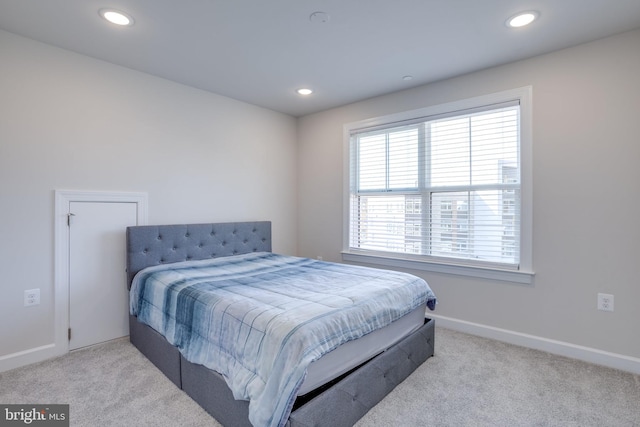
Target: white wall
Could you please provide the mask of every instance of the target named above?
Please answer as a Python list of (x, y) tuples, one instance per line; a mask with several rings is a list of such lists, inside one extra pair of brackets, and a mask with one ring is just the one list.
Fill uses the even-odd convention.
[[(413, 272), (427, 279), (440, 300), (436, 313), (460, 325), (472, 324), (485, 329), (535, 337), (539, 341), (550, 343), (558, 342), (578, 350), (584, 347), (632, 359), (640, 367), (640, 309), (640, 226), (638, 220), (640, 209), (640, 67), (640, 34), (638, 30), (539, 57), (364, 101), (301, 118), (298, 122), (299, 140), (298, 174), (299, 178), (299, 255), (311, 257), (322, 256), (328, 260), (341, 261), (343, 208), (343, 124), (351, 122), (530, 85), (533, 89), (533, 261), (536, 274), (534, 285), (521, 285), (449, 275)], [(615, 294), (615, 313), (596, 311), (596, 296), (598, 292)]]
[[(273, 222), (274, 250), (295, 255), (297, 206), (296, 189), (296, 120), (292, 117), (177, 84), (0, 31), (0, 234), (0, 359), (53, 343), (54, 313), (53, 289), (54, 231), (54, 189), (148, 192), (150, 224), (249, 220), (269, 220)], [(23, 291), (31, 288), (41, 288), (41, 305), (23, 308)]]

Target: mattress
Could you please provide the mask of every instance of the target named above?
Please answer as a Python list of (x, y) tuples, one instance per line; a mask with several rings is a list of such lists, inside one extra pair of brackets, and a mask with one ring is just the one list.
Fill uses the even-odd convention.
[(354, 368), (397, 343), (404, 337), (414, 332), (424, 324), (425, 318), (426, 304), (417, 308), (408, 314), (385, 327), (377, 330), (360, 338), (345, 343), (310, 364), (307, 371), (307, 375), (299, 391), (298, 396), (304, 395), (323, 385)]

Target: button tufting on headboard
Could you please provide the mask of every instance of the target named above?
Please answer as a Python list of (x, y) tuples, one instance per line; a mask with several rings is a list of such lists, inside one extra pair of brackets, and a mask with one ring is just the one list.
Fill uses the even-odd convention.
[(271, 223), (267, 221), (254, 222), (224, 223), (150, 226), (136, 226), (127, 228), (127, 274), (129, 287), (134, 275), (143, 268), (154, 265), (190, 260), (197, 260), (260, 251), (271, 251)]

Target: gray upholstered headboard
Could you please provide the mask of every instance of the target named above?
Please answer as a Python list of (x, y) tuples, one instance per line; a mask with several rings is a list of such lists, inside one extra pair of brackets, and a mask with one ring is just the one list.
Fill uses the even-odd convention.
[(147, 267), (160, 264), (219, 257), (262, 251), (270, 252), (272, 247), (271, 232), (271, 222), (267, 221), (250, 222), (143, 226), (136, 226), (128, 227), (126, 231), (127, 269), (127, 286), (130, 287), (133, 278), (137, 272)]

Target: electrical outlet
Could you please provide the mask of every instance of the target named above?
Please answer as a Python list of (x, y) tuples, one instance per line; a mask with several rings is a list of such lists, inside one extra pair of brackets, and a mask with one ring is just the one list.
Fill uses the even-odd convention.
[(598, 310), (614, 312), (614, 295), (608, 294), (598, 293), (598, 299), (597, 306)]
[(30, 290), (25, 290), (24, 293), (24, 307), (28, 306), (39, 305), (40, 303), (40, 289), (34, 289)]

